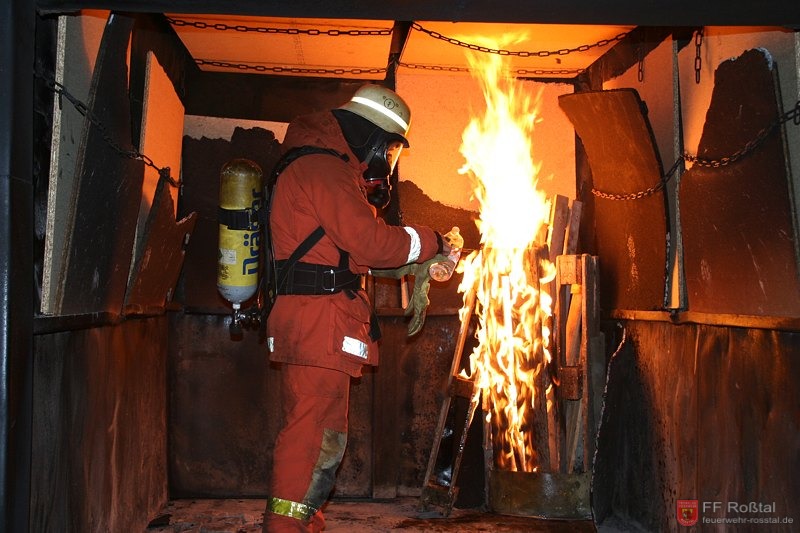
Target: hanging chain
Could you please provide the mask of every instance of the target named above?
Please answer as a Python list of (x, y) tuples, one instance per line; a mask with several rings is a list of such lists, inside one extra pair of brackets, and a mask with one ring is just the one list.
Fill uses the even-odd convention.
[(717, 168), (731, 164), (741, 159), (755, 150), (782, 124), (792, 119), (793, 125), (800, 125), (800, 100), (798, 100), (793, 108), (776, 119), (760, 130), (753, 140), (749, 141), (742, 149), (738, 150), (731, 155), (717, 159), (706, 159), (686, 153), (675, 162), (667, 174), (655, 186), (639, 192), (624, 194), (616, 194), (603, 192), (592, 188), (592, 194), (600, 198), (615, 200), (635, 200), (649, 196), (663, 189), (666, 184), (678, 169), (680, 164), (685, 161), (704, 167)]
[(629, 32), (621, 33), (610, 39), (603, 39), (593, 44), (588, 44), (582, 45), (572, 48), (567, 48), (555, 50), (527, 51), (515, 51), (500, 49), (495, 49), (469, 43), (453, 38), (445, 36), (438, 32), (426, 29), (418, 23), (414, 22), (411, 27), (416, 30), (427, 34), (432, 37), (449, 43), (476, 51), (507, 56), (528, 57), (548, 57), (554, 55), (562, 56), (577, 52), (585, 52), (595, 48), (600, 48), (621, 40), (625, 38)]
[[(167, 21), (178, 28), (188, 26), (203, 30), (249, 32), (253, 33), (322, 36), (387, 36), (392, 34), (393, 29), (361, 30), (283, 28), (241, 25), (231, 25), (223, 23), (208, 23), (201, 21), (191, 21), (167, 17)], [(195, 59), (196, 64), (200, 66), (204, 65), (245, 71), (266, 72), (278, 74), (327, 75), (343, 75), (386, 74), (386, 68), (354, 68), (348, 69), (342, 68), (330, 69), (255, 65), (246, 63), (237, 63), (205, 59)], [(419, 23), (412, 23), (412, 28), (449, 43), (477, 51), (517, 57), (546, 57), (554, 55), (561, 56), (607, 46), (626, 37), (628, 32), (621, 33), (610, 39), (603, 39), (595, 43), (549, 51), (513, 51), (484, 47), (461, 41), (424, 28)], [(535, 75), (577, 75), (583, 73), (585, 69), (528, 69), (520, 68), (513, 73), (518, 76)], [(424, 69), (445, 72), (468, 72), (468, 69), (443, 66), (429, 66), (401, 63), (402, 66), (415, 69)]]
[(326, 30), (314, 29), (265, 27), (259, 26), (249, 26), (240, 24), (234, 25), (230, 25), (218, 22), (209, 24), (201, 21), (189, 21), (167, 17), (167, 21), (174, 26), (179, 27), (184, 27), (189, 26), (203, 30), (248, 32), (266, 34), (308, 35), (313, 36), (330, 36), (334, 37), (345, 36), (388, 36), (392, 34), (392, 28), (367, 30), (354, 29), (350, 30), (332, 29)]
[(101, 135), (106, 144), (119, 154), (129, 159), (142, 160), (146, 165), (155, 169), (159, 174), (160, 178), (166, 181), (172, 186), (177, 188), (180, 186), (180, 182), (171, 177), (169, 167), (158, 167), (151, 158), (135, 149), (128, 150), (119, 145), (112, 137), (106, 128), (99, 119), (88, 107), (87, 105), (67, 91), (65, 87), (51, 77), (37, 70), (34, 72), (34, 76), (39, 79), (52, 91), (56, 94), (67, 99), (79, 113), (88, 119)]
[(583, 73), (585, 69), (530, 69), (520, 68), (514, 70), (513, 73), (518, 76), (523, 77), (527, 75), (577, 75)]
[(593, 188), (591, 192), (594, 196), (605, 199), (612, 200), (636, 200), (650, 196), (662, 190), (674, 175), (682, 162), (682, 158), (678, 158), (670, 169), (660, 180), (657, 184), (645, 190), (633, 193), (619, 194), (603, 192)]
[[(250, 26), (241, 24), (231, 25), (219, 22), (213, 23), (208, 23), (201, 21), (190, 21), (167, 17), (167, 21), (175, 27), (184, 27), (188, 26), (203, 30), (228, 31), (233, 31), (249, 33), (323, 36), (390, 36), (394, 30), (390, 28), (369, 30), (357, 29), (345, 30), (337, 29), (331, 29), (325, 30), (314, 28), (305, 29), (301, 28), (286, 28), (255, 26)], [(494, 53), (501, 55), (524, 57), (546, 57), (554, 55), (562, 56), (577, 52), (585, 52), (594, 48), (600, 48), (622, 40), (627, 36), (629, 32), (623, 32), (610, 39), (602, 39), (595, 43), (582, 45), (572, 48), (566, 48), (555, 50), (527, 51), (512, 51), (500, 49), (494, 49), (464, 42), (457, 39), (445, 36), (440, 33), (426, 29), (414, 21), (412, 28), (449, 43), (476, 51)]]
[(800, 100), (798, 100), (793, 109), (785, 113), (772, 121), (766, 126), (759, 131), (755, 138), (746, 143), (743, 147), (729, 156), (722, 157), (718, 159), (708, 159), (699, 157), (695, 155), (684, 154), (684, 159), (689, 162), (704, 167), (716, 168), (728, 165), (741, 159), (752, 152), (762, 144), (782, 124), (790, 120), (796, 125), (800, 125)]
[(637, 47), (637, 57), (638, 61), (637, 78), (639, 83), (642, 83), (644, 79), (644, 59), (645, 55), (643, 49), (643, 47), (640, 43)]
[(244, 63), (236, 63), (213, 60), (201, 59), (195, 59), (195, 63), (199, 66), (209, 66), (241, 70), (250, 70), (258, 72), (265, 72), (285, 74), (324, 75), (336, 75), (341, 76), (345, 74), (363, 75), (366, 74), (386, 74), (386, 68), (352, 68), (348, 69), (340, 68), (329, 69), (321, 68), (295, 67), (285, 67), (281, 66), (271, 67), (263, 65), (256, 65)]
[(695, 34), (695, 42), (696, 52), (694, 66), (695, 76), (695, 80), (696, 84), (700, 84), (701, 69), (702, 65), (701, 50), (703, 39), (703, 29), (702, 27), (697, 30)]
[[(530, 69), (521, 68), (511, 71), (516, 76), (523, 77), (527, 75), (576, 75), (584, 72), (584, 69)], [(440, 72), (470, 72), (469, 68), (463, 67), (432, 65), (428, 65), (400, 62), (399, 65), (406, 68), (420, 70), (428, 70)]]

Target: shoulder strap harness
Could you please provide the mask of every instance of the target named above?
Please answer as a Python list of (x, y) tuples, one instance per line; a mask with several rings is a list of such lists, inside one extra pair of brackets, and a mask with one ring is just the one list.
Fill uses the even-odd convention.
[[(349, 254), (339, 248), (339, 264), (335, 266), (307, 263), (299, 260), (326, 234), (323, 227), (319, 226), (298, 246), (287, 260), (275, 260), (272, 253), (272, 267), (275, 272), (272, 298), (280, 294), (320, 295), (337, 293), (343, 290), (351, 291), (360, 290), (362, 283), (362, 277), (349, 271)], [(329, 154), (348, 162), (348, 156), (332, 149), (306, 145), (289, 150), (277, 163), (269, 179), (268, 188), (274, 187), (278, 177), (294, 160), (305, 155), (316, 154)], [(270, 194), (269, 209), (273, 199)], [(272, 246), (271, 238), (268, 238), (269, 245)]]

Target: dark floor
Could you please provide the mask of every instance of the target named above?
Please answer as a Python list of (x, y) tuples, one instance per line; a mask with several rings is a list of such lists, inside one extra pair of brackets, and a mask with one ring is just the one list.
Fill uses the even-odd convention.
[[(474, 510), (456, 509), (446, 518), (429, 518), (421, 516), (419, 509), (419, 500), (415, 498), (405, 498), (387, 502), (347, 501), (333, 501), (324, 510), (327, 531), (346, 533), (359, 533), (401, 531), (412, 533), (419, 532), (523, 532), (588, 533), (597, 531), (591, 521), (575, 521), (553, 520), (501, 515)], [(199, 500), (176, 500), (169, 503), (160, 517), (153, 521), (145, 533), (229, 533), (260, 532), (265, 504), (264, 499), (249, 499)]]

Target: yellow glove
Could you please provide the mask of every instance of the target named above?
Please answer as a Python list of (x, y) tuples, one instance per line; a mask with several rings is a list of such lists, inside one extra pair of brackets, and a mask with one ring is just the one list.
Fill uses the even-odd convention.
[(399, 279), (406, 275), (411, 275), (415, 278), (413, 290), (408, 305), (405, 309), (405, 316), (413, 316), (408, 328), (408, 336), (412, 336), (418, 333), (421, 329), (424, 323), (429, 302), (428, 294), (431, 280), (429, 272), (430, 265), (436, 263), (446, 260), (446, 256), (440, 254), (423, 263), (411, 263), (395, 269), (383, 270), (372, 270), (372, 275), (379, 277), (387, 277)]

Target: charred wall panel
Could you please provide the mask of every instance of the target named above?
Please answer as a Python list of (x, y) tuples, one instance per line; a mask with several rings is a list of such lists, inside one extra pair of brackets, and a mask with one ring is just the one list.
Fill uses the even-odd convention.
[(715, 74), (715, 83), (698, 153), (707, 163), (697, 163), (681, 178), (680, 201), (686, 282), (689, 310), (698, 312), (770, 316), (800, 316), (800, 275), (798, 271), (797, 246), (793, 225), (788, 166), (782, 127), (773, 128), (763, 141), (747, 149), (780, 114), (776, 69), (770, 58), (761, 50), (750, 50), (741, 56), (720, 64)]
[[(626, 322), (626, 342), (610, 362), (593, 479), (593, 510), (600, 529), (636, 525), (650, 531), (677, 531), (676, 507), (678, 499), (723, 502), (720, 511), (700, 514), (712, 518), (747, 516), (729, 512), (727, 502), (758, 502), (775, 504), (774, 513), (757, 515), (766, 518), (792, 516), (800, 499), (800, 486), (794, 473), (800, 470), (800, 418), (800, 392), (795, 384), (800, 378), (800, 333), (695, 325), (675, 325), (664, 322)], [(785, 523), (776, 530), (791, 531)], [(619, 332), (609, 345), (619, 343)]]
[(214, 496), (264, 496), (273, 441), (280, 419), (280, 391), (271, 385), (265, 345), (258, 343), (258, 335), (247, 331), (240, 342), (231, 340), (228, 325), (230, 317), (221, 315), (186, 315), (177, 313), (170, 315), (170, 358), (168, 383), (170, 410), (169, 424), (170, 444), (169, 456), (170, 492), (173, 497)]
[(127, 321), (118, 325), (45, 334), (35, 336), (31, 512), (31, 531), (142, 531), (167, 501), (166, 362), (168, 320), (163, 317)]
[(559, 103), (573, 124), (585, 147), (591, 168), (594, 189), (601, 193), (594, 201), (594, 221), (601, 282), (601, 308), (608, 309), (656, 310), (664, 307), (667, 260), (667, 209), (665, 196), (662, 189), (662, 168), (643, 103), (633, 88), (609, 91), (592, 91), (559, 96)]

